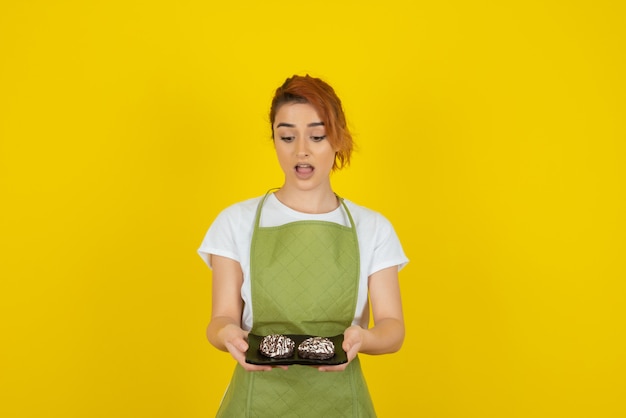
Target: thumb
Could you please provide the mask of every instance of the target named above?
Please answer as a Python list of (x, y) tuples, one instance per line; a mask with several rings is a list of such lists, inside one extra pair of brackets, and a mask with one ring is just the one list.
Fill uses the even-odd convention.
[(249, 347), (249, 346), (245, 340), (239, 340), (236, 345), (239, 350), (243, 352), (247, 351)]

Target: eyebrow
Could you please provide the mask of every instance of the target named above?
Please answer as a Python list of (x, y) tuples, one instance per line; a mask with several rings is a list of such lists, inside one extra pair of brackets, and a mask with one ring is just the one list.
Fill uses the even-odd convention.
[[(282, 127), (294, 128), (295, 126), (294, 124), (286, 123), (282, 123), (282, 122), (277, 125), (277, 128)], [(314, 122), (309, 124), (306, 126), (309, 127), (323, 126), (325, 125), (324, 122)]]

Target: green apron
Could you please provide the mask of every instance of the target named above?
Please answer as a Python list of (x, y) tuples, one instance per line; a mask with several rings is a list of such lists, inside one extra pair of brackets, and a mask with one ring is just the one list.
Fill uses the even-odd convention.
[[(268, 193), (261, 201), (257, 209), (251, 247), (251, 285), (253, 324), (251, 332), (260, 336), (273, 333), (330, 336), (341, 334), (350, 326), (354, 317), (358, 292), (360, 263), (356, 227), (345, 203), (340, 201), (350, 220), (350, 228), (331, 222), (311, 220), (294, 222), (274, 227), (260, 227), (260, 214)], [(238, 364), (218, 412), (217, 417), (317, 417), (376, 417), (357, 356), (342, 372), (321, 372), (310, 366), (292, 365), (286, 370), (276, 368), (266, 372), (247, 372)]]

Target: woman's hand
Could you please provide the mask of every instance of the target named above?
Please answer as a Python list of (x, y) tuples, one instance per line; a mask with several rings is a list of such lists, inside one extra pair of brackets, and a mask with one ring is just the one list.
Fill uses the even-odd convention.
[(348, 362), (339, 365), (331, 366), (319, 366), (318, 371), (342, 371), (346, 369), (348, 365), (357, 355), (362, 345), (364, 333), (368, 332), (361, 327), (354, 325), (346, 329), (344, 333), (344, 340), (342, 346), (343, 350), (347, 353)]
[(267, 371), (271, 370), (272, 366), (253, 365), (255, 364), (246, 363), (245, 359), (246, 353), (249, 347), (247, 340), (248, 333), (237, 326), (233, 324), (225, 325), (218, 333), (218, 335), (226, 349), (237, 362), (247, 371)]
[(258, 365), (250, 364), (245, 361), (246, 353), (249, 348), (247, 337), (249, 332), (242, 329), (236, 324), (228, 322), (229, 318), (219, 318), (214, 318), (209, 328), (218, 326), (218, 324), (223, 325), (215, 333), (213, 339), (217, 346), (222, 347), (247, 371), (269, 371), (274, 367), (278, 367), (286, 370), (288, 366), (280, 366)]
[(348, 365), (356, 356), (359, 352), (374, 355), (392, 353), (400, 349), (404, 339), (405, 332), (401, 301), (397, 265), (378, 271), (369, 277), (369, 293), (374, 322), (374, 327), (367, 329), (352, 325), (344, 333), (344, 341), (342, 346), (348, 357), (348, 363), (336, 366), (320, 366), (319, 371), (338, 371), (345, 370)]

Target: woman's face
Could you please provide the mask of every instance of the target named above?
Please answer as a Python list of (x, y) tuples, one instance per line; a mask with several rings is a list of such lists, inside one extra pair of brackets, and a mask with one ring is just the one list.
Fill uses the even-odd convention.
[(293, 186), (302, 190), (310, 190), (325, 186), (330, 186), (329, 176), (335, 161), (336, 152), (326, 138), (326, 130), (324, 124), (318, 115), (314, 107), (307, 103), (286, 103), (278, 109), (273, 126), (275, 148), (280, 165), (285, 174), (285, 187)]

